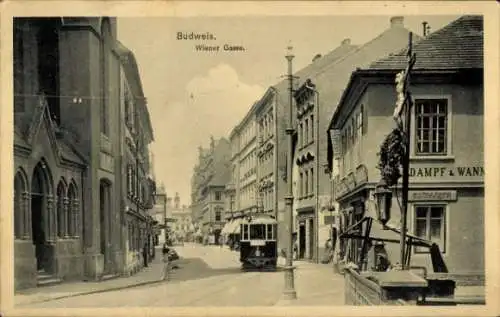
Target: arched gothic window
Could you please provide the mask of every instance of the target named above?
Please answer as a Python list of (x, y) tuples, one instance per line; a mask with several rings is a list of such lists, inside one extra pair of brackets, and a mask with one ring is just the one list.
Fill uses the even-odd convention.
[(58, 185), (57, 190), (57, 233), (59, 238), (64, 238), (67, 234), (66, 222), (67, 206), (66, 190), (63, 181), (61, 180)]
[(26, 189), (26, 185), (23, 179), (21, 172), (18, 172), (15, 177), (14, 184), (14, 233), (16, 239), (22, 238), (25, 233), (24, 226), (24, 222), (26, 221), (25, 216), (24, 206), (22, 202), (23, 194)]
[(77, 234), (77, 228), (78, 206), (78, 202), (76, 193), (76, 189), (74, 185), (75, 184), (71, 184), (68, 190), (68, 194), (69, 208), (66, 214), (66, 219), (67, 229), (68, 235), (73, 237), (78, 235)]

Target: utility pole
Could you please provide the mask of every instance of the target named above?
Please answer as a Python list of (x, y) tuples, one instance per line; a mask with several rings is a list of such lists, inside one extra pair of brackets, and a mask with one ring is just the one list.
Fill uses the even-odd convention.
[(290, 44), (287, 48), (288, 52), (286, 56), (288, 63), (289, 97), (289, 112), (288, 125), (286, 129), (286, 133), (288, 137), (287, 175), (287, 194), (285, 197), (286, 210), (285, 217), (289, 232), (288, 237), (288, 246), (286, 254), (286, 264), (284, 273), (285, 275), (285, 287), (283, 295), (284, 299), (289, 300), (297, 299), (297, 296), (294, 284), (293, 250), (293, 199), (294, 201), (293, 192), (292, 174), (293, 156), (293, 135), (294, 131), (293, 124), (293, 82), (292, 61), (294, 57), (292, 50), (294, 49)]

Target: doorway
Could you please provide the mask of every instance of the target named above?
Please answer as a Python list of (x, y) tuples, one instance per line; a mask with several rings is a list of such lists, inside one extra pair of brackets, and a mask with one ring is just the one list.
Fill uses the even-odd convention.
[(100, 213), (100, 251), (103, 256), (104, 267), (103, 268), (104, 274), (109, 273), (110, 267), (110, 256), (108, 246), (108, 240), (110, 235), (108, 221), (109, 223), (110, 207), (110, 192), (111, 186), (109, 182), (105, 180), (101, 180), (100, 183), (99, 199)]
[(46, 270), (47, 268), (46, 250), (47, 228), (48, 228), (45, 217), (46, 213), (46, 196), (48, 188), (47, 189), (45, 171), (48, 168), (40, 163), (35, 167), (33, 174), (31, 186), (31, 226), (33, 241), (34, 246), (35, 244), (35, 252), (37, 271)]
[(45, 234), (43, 226), (43, 196), (39, 194), (32, 194), (31, 202), (32, 220), (32, 231), (33, 243), (35, 246), (35, 253), (37, 265), (37, 270), (44, 270), (44, 247), (46, 240)]
[(308, 259), (311, 260), (314, 258), (314, 236), (315, 238), (314, 231), (314, 219), (312, 218), (308, 220), (309, 224), (309, 240), (309, 246)]
[(299, 225), (299, 259), (304, 259), (305, 255), (306, 245), (306, 230), (304, 222)]

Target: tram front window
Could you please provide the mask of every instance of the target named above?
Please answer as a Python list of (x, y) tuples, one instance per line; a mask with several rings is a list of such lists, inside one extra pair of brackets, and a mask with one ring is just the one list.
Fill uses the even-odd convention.
[(251, 225), (250, 228), (250, 239), (260, 239), (265, 240), (266, 238), (266, 233), (265, 228), (266, 230), (265, 224), (259, 224), (257, 225)]

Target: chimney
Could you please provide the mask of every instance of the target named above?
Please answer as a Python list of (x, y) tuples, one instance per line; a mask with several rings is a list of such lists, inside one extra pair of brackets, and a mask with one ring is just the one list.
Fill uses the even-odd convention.
[(350, 45), (351, 43), (351, 39), (348, 38), (344, 39), (341, 43), (341, 45)]
[(322, 55), (321, 54), (317, 54), (313, 57), (312, 62), (314, 62), (318, 59), (322, 57)]
[(404, 27), (404, 17), (402, 16), (393, 16), (395, 17), (391, 17), (390, 21), (391, 27)]

